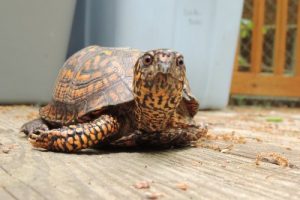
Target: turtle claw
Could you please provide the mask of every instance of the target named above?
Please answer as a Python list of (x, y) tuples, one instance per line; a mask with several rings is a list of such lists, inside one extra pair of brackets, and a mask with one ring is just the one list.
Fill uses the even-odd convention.
[(36, 131), (36, 133), (30, 133), (28, 138), (29, 142), (34, 146), (32, 147), (39, 148), (48, 149), (50, 140), (48, 136), (48, 131), (41, 130), (37, 130), (39, 131)]

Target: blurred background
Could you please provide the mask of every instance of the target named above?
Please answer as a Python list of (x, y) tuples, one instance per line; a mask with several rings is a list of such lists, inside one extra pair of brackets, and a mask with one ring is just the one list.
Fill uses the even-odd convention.
[(78, 1), (72, 0), (59, 1), (33, 0), (22, 1), (21, 0), (0, 1), (0, 103), (8, 104), (17, 103), (44, 103), (50, 100), (54, 82), (59, 70), (67, 58), (77, 51), (87, 46), (96, 44), (101, 46), (130, 47), (146, 50), (156, 48), (171, 48), (183, 53), (187, 64), (188, 77), (194, 94), (200, 99), (202, 109), (218, 109), (226, 107), (228, 103), (240, 105), (257, 104), (300, 106), (300, 30), (300, 0), (191, 0), (187, 1), (175, 0), (153, 1), (139, 0), (82, 0)]

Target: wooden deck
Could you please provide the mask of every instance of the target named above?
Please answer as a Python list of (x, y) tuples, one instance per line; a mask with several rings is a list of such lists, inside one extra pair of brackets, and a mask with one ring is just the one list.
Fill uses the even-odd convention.
[[(209, 136), (193, 147), (181, 149), (174, 149), (162, 151), (135, 151), (89, 150), (76, 154), (67, 154), (47, 152), (33, 149), (22, 134), (17, 131), (23, 122), (33, 119), (37, 114), (37, 108), (26, 106), (11, 106), (9, 107), (0, 107), (0, 199), (6, 200), (13, 199), (142, 199), (282, 199), (300, 199), (300, 110), (292, 109), (233, 108), (220, 111), (202, 111), (197, 115), (196, 120), (204, 120), (210, 124)], [(256, 159), (259, 153), (263, 153), (259, 159), (257, 164)]]

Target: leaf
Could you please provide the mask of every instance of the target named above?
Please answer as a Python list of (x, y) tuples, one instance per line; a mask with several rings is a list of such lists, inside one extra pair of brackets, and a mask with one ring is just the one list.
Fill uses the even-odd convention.
[(240, 36), (242, 39), (247, 38), (249, 34), (247, 30), (241, 30), (240, 35)]
[(274, 122), (278, 123), (283, 121), (284, 120), (280, 117), (272, 116), (268, 117), (266, 119), (267, 122)]

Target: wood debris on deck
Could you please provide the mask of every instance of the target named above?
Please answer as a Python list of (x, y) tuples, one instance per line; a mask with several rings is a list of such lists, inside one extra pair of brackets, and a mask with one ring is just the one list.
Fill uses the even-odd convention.
[(235, 107), (220, 111), (200, 111), (195, 120), (206, 121), (209, 125), (209, 132), (207, 136), (191, 147), (187, 148), (149, 151), (99, 150), (88, 150), (75, 154), (56, 153), (33, 149), (24, 135), (19, 133), (19, 127), (25, 122), (36, 117), (38, 112), (38, 107), (22, 106), (1, 106), (0, 111), (0, 199), (101, 199), (236, 199), (300, 199), (300, 109), (285, 109), (239, 108)]

